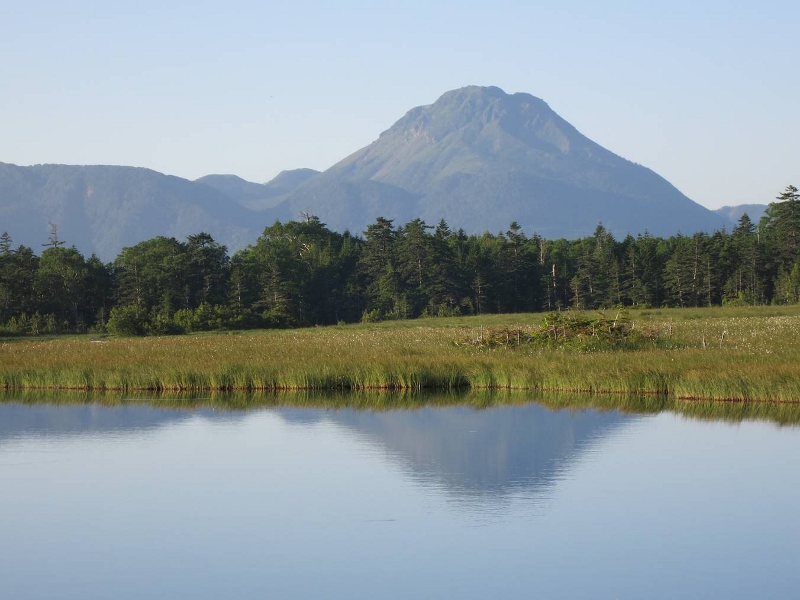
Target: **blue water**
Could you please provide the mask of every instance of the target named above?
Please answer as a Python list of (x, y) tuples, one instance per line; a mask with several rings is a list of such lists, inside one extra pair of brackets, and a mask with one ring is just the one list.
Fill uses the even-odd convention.
[(553, 411), (535, 404), (478, 410), (456, 407), (378, 412), (348, 410), (274, 409), (244, 412), (166, 410), (141, 406), (0, 404), (0, 599), (347, 598), (799, 598), (800, 586), (800, 429), (759, 422), (726, 423), (693, 421), (670, 413), (642, 416), (592, 411)]

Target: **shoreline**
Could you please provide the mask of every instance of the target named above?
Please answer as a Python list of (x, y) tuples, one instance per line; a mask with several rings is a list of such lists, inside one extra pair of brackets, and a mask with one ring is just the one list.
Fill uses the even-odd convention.
[(342, 387), (292, 387), (286, 386), (264, 387), (189, 387), (172, 386), (152, 387), (88, 387), (55, 385), (53, 386), (0, 386), (2, 392), (58, 392), (109, 393), (137, 393), (146, 392), (160, 394), (184, 394), (207, 393), (233, 394), (240, 393), (250, 394), (269, 393), (280, 394), (284, 393), (307, 392), (353, 394), (365, 392), (418, 393), (429, 393), (510, 392), (520, 393), (529, 392), (548, 394), (566, 394), (590, 397), (603, 396), (631, 397), (648, 396), (683, 402), (704, 402), (748, 404), (800, 405), (800, 399), (781, 399), (761, 397), (723, 397), (692, 395), (679, 395), (652, 390), (643, 390), (631, 391), (604, 389), (588, 389), (561, 387), (548, 388), (536, 387), (495, 386), (419, 387), (377, 386)]

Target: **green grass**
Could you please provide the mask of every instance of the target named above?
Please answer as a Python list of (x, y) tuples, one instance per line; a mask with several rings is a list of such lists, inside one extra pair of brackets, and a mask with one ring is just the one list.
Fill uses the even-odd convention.
[(198, 392), (218, 390), (407, 390), (514, 389), (636, 396), (655, 394), (676, 399), (800, 402), (800, 307), (748, 307), (740, 308), (632, 310), (634, 325), (653, 333), (655, 339), (636, 349), (595, 351), (535, 345), (489, 347), (462, 343), (493, 327), (532, 328), (541, 323), (543, 315), (497, 315), (463, 318), (430, 319), (295, 330), (218, 333), (176, 337), (122, 338), (94, 341), (88, 336), (0, 339), (0, 388)]

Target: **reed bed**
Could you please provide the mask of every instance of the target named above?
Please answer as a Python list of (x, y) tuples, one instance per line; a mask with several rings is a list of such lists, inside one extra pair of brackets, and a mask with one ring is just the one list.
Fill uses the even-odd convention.
[(235, 332), (168, 337), (90, 339), (78, 336), (47, 339), (7, 339), (0, 341), (0, 389), (98, 390), (180, 392), (291, 390), (416, 390), (509, 389), (625, 395), (659, 395), (679, 399), (800, 402), (800, 307), (741, 308), (631, 311), (636, 326), (654, 333), (653, 340), (636, 349), (587, 351), (568, 347), (470, 345), (458, 341), (482, 336), (489, 327), (532, 328), (542, 321), (542, 315), (500, 315), (277, 331)]

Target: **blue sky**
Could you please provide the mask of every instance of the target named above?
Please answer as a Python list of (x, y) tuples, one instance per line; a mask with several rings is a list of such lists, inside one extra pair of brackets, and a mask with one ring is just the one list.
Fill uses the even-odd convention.
[(800, 2), (671, 2), (650, 6), (636, 2), (382, 2), (209, 3), (203, 2), (43, 2), (12, 3), (0, 0), (0, 53), (4, 59), (0, 77), (0, 161), (21, 164), (47, 163), (136, 165), (190, 178), (210, 173), (234, 173), (254, 181), (267, 181), (283, 169), (306, 167), (324, 169), (373, 140), (412, 107), (430, 103), (447, 90), (471, 84), (496, 85), (510, 92), (527, 92), (540, 97), (587, 136), (624, 157), (652, 168), (696, 201), (711, 207), (748, 202), (768, 202), (789, 184), (800, 185)]

